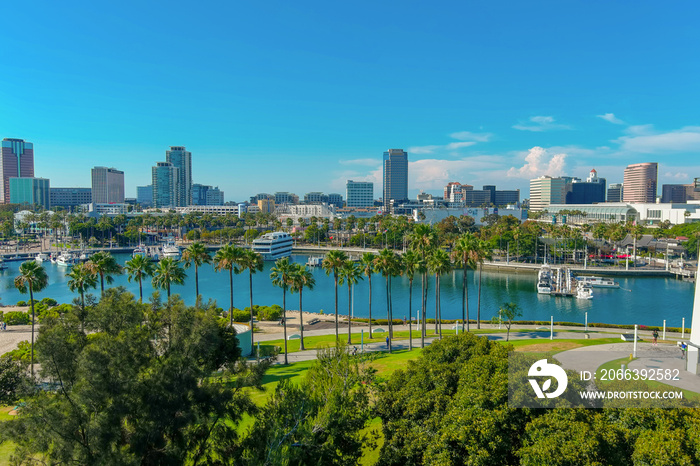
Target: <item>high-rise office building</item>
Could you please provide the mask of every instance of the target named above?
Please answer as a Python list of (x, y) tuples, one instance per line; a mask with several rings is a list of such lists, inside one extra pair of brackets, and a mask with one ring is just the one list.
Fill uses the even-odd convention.
[(386, 211), (391, 205), (391, 201), (398, 202), (402, 202), (408, 200), (408, 153), (400, 149), (390, 149), (383, 154), (383, 204)]
[(368, 208), (374, 206), (374, 197), (373, 182), (368, 182), (348, 180), (346, 183), (346, 199), (347, 207), (360, 208)]
[(181, 192), (179, 185), (179, 169), (172, 164), (167, 162), (157, 162), (156, 166), (152, 168), (153, 204), (155, 208), (170, 207), (178, 207), (177, 203)]
[(97, 204), (124, 203), (124, 172), (114, 168), (100, 167), (94, 167), (92, 170), (92, 203)]
[(49, 189), (50, 195), (50, 202), (51, 208), (55, 208), (60, 207), (69, 210), (81, 205), (90, 204), (92, 201), (92, 188), (77, 187), (75, 188), (52, 187)]
[(197, 184), (193, 184), (191, 189), (192, 195), (192, 201), (191, 205), (206, 205), (215, 206), (224, 204), (224, 193), (219, 188), (206, 185)]
[(20, 178), (10, 178), (10, 203), (17, 204), (23, 204), (31, 206), (38, 205), (46, 209), (50, 209), (50, 184), (49, 179), (29, 177), (24, 177)]
[(153, 185), (148, 185), (146, 186), (137, 186), (137, 195), (136, 202), (142, 206), (140, 207), (151, 207), (153, 204)]
[(592, 169), (588, 177), (585, 182), (581, 181), (577, 178), (573, 180), (571, 184), (567, 186), (566, 201), (567, 204), (592, 204), (605, 202), (606, 190), (606, 179), (598, 177), (595, 169)]
[(327, 197), (328, 201), (327, 201), (329, 205), (333, 205), (339, 208), (343, 208), (343, 198), (341, 194), (337, 193), (329, 193)]
[(607, 202), (622, 202), (623, 198), (624, 189), (623, 188), (623, 184), (619, 183), (615, 183), (610, 185), (607, 191)]
[(178, 195), (175, 206), (187, 206), (192, 204), (192, 192), (191, 194), (192, 185), (191, 152), (187, 151), (184, 146), (171, 146), (170, 150), (166, 151), (166, 162), (171, 163), (174, 167), (178, 168), (179, 186)]
[(623, 202), (649, 203), (656, 202), (658, 163), (640, 163), (636, 164), (628, 165), (624, 172), (623, 185), (624, 183)]
[(544, 210), (551, 204), (564, 204), (566, 199), (566, 189), (567, 183), (565, 179), (561, 178), (553, 178), (549, 176), (544, 176), (530, 180), (530, 193), (529, 208), (533, 211), (540, 211)]
[(700, 191), (695, 191), (695, 183), (689, 184), (666, 184), (662, 185), (662, 192), (661, 203), (685, 203), (689, 200), (700, 200)]
[(27, 142), (21, 139), (5, 138), (2, 142), (0, 154), (0, 204), (5, 204), (10, 203), (10, 178), (30, 177), (34, 177), (34, 160), (33, 143)]
[(275, 209), (275, 203), (274, 199), (260, 199), (257, 203), (258, 208), (260, 212), (265, 213), (274, 213)]

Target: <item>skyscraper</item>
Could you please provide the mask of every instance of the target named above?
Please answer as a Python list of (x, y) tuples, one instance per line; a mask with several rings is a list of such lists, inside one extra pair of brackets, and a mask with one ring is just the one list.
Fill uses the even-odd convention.
[(543, 176), (538, 178), (530, 180), (530, 210), (535, 211), (540, 211), (545, 209), (551, 204), (564, 204), (566, 197), (566, 189), (567, 183), (565, 179), (561, 178), (553, 178), (549, 176)]
[(192, 204), (192, 182), (191, 159), (191, 152), (188, 152), (184, 146), (171, 146), (170, 150), (166, 151), (166, 162), (171, 163), (174, 167), (178, 168), (178, 193), (175, 206), (187, 206)]
[(658, 163), (640, 163), (636, 164), (628, 165), (624, 172), (624, 176), (623, 185), (624, 185), (623, 198), (623, 202), (654, 203), (656, 200)]
[(99, 167), (92, 168), (92, 203), (97, 204), (120, 203), (124, 203), (124, 172), (115, 168)]
[(153, 205), (155, 208), (170, 207), (176, 207), (181, 191), (179, 185), (180, 176), (179, 175), (179, 169), (172, 164), (167, 162), (157, 162), (156, 166), (152, 168)]
[(148, 185), (146, 186), (137, 186), (137, 203), (144, 207), (151, 207), (153, 204), (153, 185)]
[(33, 143), (27, 142), (21, 139), (5, 138), (2, 142), (0, 154), (0, 204), (5, 204), (10, 203), (10, 178), (29, 177), (34, 177), (34, 162)]
[(607, 191), (607, 202), (622, 202), (624, 190), (623, 188), (623, 184), (619, 183), (615, 183), (610, 185)]
[(50, 209), (50, 183), (49, 179), (42, 178), (26, 177), (16, 178), (14, 177), (10, 179), (10, 203), (17, 204), (26, 204), (32, 206), (39, 205), (45, 209)]
[(383, 154), (383, 203), (386, 211), (391, 205), (391, 201), (400, 202), (408, 200), (408, 154), (401, 149), (390, 149)]

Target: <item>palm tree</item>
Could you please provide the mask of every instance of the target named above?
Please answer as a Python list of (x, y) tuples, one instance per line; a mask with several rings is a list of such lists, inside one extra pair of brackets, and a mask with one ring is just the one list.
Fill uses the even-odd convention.
[(95, 253), (86, 264), (88, 268), (92, 273), (100, 276), (101, 296), (104, 296), (104, 286), (105, 282), (110, 285), (113, 281), (113, 275), (120, 275), (123, 273), (121, 267), (110, 253), (105, 251), (100, 251)]
[(199, 242), (194, 242), (183, 251), (182, 256), (182, 260), (185, 264), (185, 268), (190, 268), (193, 264), (195, 268), (195, 282), (196, 296), (199, 296), (198, 281), (198, 267), (206, 263), (211, 263), (211, 257), (203, 243)]
[(85, 307), (85, 302), (84, 295), (88, 289), (97, 287), (97, 279), (95, 274), (90, 269), (87, 264), (77, 264), (65, 275), (69, 278), (68, 283), (69, 290), (73, 292), (77, 291), (80, 293), (82, 310), (84, 313)]
[(440, 276), (444, 274), (448, 273), (452, 270), (452, 266), (449, 254), (445, 251), (441, 249), (436, 249), (431, 255), (429, 259), (429, 265), (430, 269), (435, 275), (436, 297), (436, 335), (439, 330), (440, 338), (442, 338), (441, 300), (440, 287)]
[(480, 303), (481, 299), (482, 277), (482, 267), (485, 260), (492, 260), (492, 250), (488, 242), (481, 240), (477, 241), (477, 248), (476, 261), (478, 262), (479, 270), (478, 298), (477, 307), (477, 329), (480, 329)]
[(453, 257), (457, 265), (461, 265), (463, 269), (463, 282), (462, 307), (463, 311), (462, 316), (462, 330), (464, 333), (466, 320), (466, 330), (469, 331), (468, 289), (467, 282), (467, 268), (474, 268), (478, 240), (472, 233), (466, 233), (458, 239), (452, 252)]
[[(414, 231), (410, 237), (411, 247), (419, 252), (423, 263), (425, 265), (429, 251), (435, 247), (437, 242), (437, 235), (430, 225), (420, 224), (415, 227)], [(424, 339), (426, 331), (426, 327), (427, 289), (427, 267), (421, 267), (422, 292), (421, 311), (421, 323), (422, 347), (424, 347)]]
[(315, 286), (315, 280), (310, 270), (304, 265), (296, 264), (296, 268), (294, 271), (292, 278), (291, 293), (299, 291), (299, 303), (300, 325), (300, 332), (301, 336), (300, 345), (300, 350), (304, 350), (304, 327), (303, 320), (302, 297), (304, 287), (311, 289)]
[[(229, 311), (230, 321), (230, 325), (233, 326), (233, 311), (234, 307), (233, 298), (233, 274), (239, 274), (242, 270), (238, 266), (243, 256), (243, 249), (231, 244), (223, 246), (218, 250), (213, 259), (215, 263), (215, 271), (228, 270), (229, 272), (230, 284), (230, 306)], [(252, 332), (252, 325), (251, 327), (251, 334)]]
[(333, 272), (335, 288), (335, 320), (336, 340), (340, 339), (339, 338), (338, 315), (338, 288), (339, 272), (340, 270), (348, 259), (346, 254), (344, 252), (335, 250), (329, 252), (324, 259), (322, 263), (322, 267), (328, 276)]
[(143, 255), (136, 255), (130, 260), (126, 262), (124, 268), (128, 275), (128, 281), (131, 282), (133, 278), (138, 281), (139, 287), (140, 303), (143, 300), (142, 283), (143, 278), (153, 275), (155, 268), (153, 261), (149, 258)]
[(171, 284), (177, 284), (182, 285), (186, 277), (186, 274), (183, 268), (179, 265), (180, 263), (171, 257), (165, 257), (159, 261), (158, 265), (153, 273), (152, 284), (155, 288), (163, 289), (167, 291), (167, 297), (170, 298), (171, 294)]
[(419, 267), (421, 259), (417, 252), (414, 250), (409, 250), (402, 256), (402, 269), (409, 281), (409, 302), (408, 306), (409, 310), (408, 317), (409, 315), (409, 350), (412, 350), (412, 330), (411, 325), (412, 317), (412, 287), (415, 274)]
[(22, 294), (29, 292), (32, 315), (31, 350), (31, 375), (33, 380), (34, 372), (34, 333), (35, 309), (33, 293), (42, 291), (48, 284), (48, 277), (44, 268), (33, 260), (22, 263), (19, 269), (20, 274), (15, 278), (14, 283), (15, 288)]
[(253, 304), (253, 298), (252, 275), (257, 272), (263, 270), (264, 266), (264, 262), (262, 256), (258, 253), (251, 249), (245, 249), (239, 263), (242, 272), (248, 269), (249, 273), (249, 285), (250, 307), (250, 318), (251, 340), (251, 351), (253, 348), (254, 341), (253, 330), (254, 311)]
[(271, 270), (270, 277), (272, 280), (273, 285), (281, 287), (283, 291), (283, 315), (282, 320), (284, 331), (284, 365), (288, 364), (287, 335), (286, 302), (286, 292), (292, 282), (295, 266), (290, 262), (288, 257), (276, 260), (275, 265)]
[(361, 256), (360, 262), (362, 269), (363, 274), (367, 277), (369, 286), (369, 334), (371, 339), (372, 331), (372, 279), (371, 281), (372, 276), (375, 272), (375, 265), (376, 255), (370, 252), (366, 252)]
[(376, 269), (385, 277), (386, 281), (387, 313), (389, 332), (389, 352), (393, 351), (391, 341), (393, 337), (393, 320), (391, 301), (391, 289), (390, 278), (398, 272), (396, 253), (386, 248), (381, 250), (376, 259)]
[(358, 283), (358, 281), (362, 279), (362, 274), (363, 272), (359, 264), (348, 260), (341, 269), (340, 272), (340, 285), (347, 284), (348, 288), (348, 345), (352, 344), (351, 335), (351, 327), (352, 317), (351, 313), (352, 307), (352, 286)]

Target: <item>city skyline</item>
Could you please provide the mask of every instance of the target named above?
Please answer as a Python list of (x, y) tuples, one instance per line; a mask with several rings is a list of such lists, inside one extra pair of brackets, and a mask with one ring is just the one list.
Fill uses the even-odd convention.
[[(33, 35), (24, 35), (22, 21), (11, 21), (0, 31), (6, 60), (13, 59), (13, 72), (2, 74), (0, 125), (3, 137), (24, 139), (35, 144), (35, 176), (49, 178), (56, 187), (90, 186), (90, 166), (113, 166), (125, 172), (126, 197), (136, 197), (136, 186), (150, 185), (151, 169), (169, 146), (182, 145), (192, 152), (192, 180), (224, 190), (227, 201), (241, 201), (258, 192), (344, 192), (346, 180), (381, 182), (382, 152), (396, 146), (409, 153), (409, 198), (421, 190), (439, 195), (448, 181), (520, 190), (525, 199), (530, 179), (543, 175), (585, 177), (593, 167), (612, 184), (621, 182), (627, 164), (659, 162), (658, 185), (690, 183), (698, 174), (697, 154), (700, 150), (700, 114), (693, 79), (700, 65), (691, 59), (700, 32), (683, 20), (699, 8), (694, 4), (637, 7), (605, 4), (580, 6), (541, 2), (536, 4), (451, 5), (447, 9), (400, 3), (356, 4), (351, 11), (275, 3), (271, 14), (268, 5), (217, 5), (199, 10), (176, 2), (166, 11), (159, 5), (138, 5), (138, 16), (96, 5), (56, 5), (42, 1), (39, 9), (19, 4), (9, 7), (11, 17), (32, 17)], [(192, 34), (163, 34), (175, 24), (189, 24)]]

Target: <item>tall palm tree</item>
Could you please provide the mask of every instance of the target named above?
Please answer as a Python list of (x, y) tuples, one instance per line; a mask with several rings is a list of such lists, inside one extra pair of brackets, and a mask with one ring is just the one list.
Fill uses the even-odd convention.
[(31, 348), (31, 375), (33, 380), (34, 372), (34, 335), (35, 309), (33, 293), (42, 291), (48, 284), (48, 277), (44, 268), (36, 262), (32, 260), (22, 263), (19, 269), (20, 274), (14, 280), (14, 285), (21, 294), (29, 292), (32, 315)]
[(97, 287), (97, 277), (86, 264), (77, 264), (65, 275), (69, 278), (68, 283), (69, 290), (73, 292), (77, 291), (80, 293), (81, 301), (81, 306), (83, 313), (85, 310), (85, 301), (84, 296), (88, 289)]
[(347, 261), (340, 270), (340, 285), (347, 284), (348, 288), (348, 345), (352, 344), (351, 335), (351, 327), (352, 317), (351, 313), (352, 307), (352, 286), (358, 283), (358, 281), (362, 279), (362, 274), (363, 272), (359, 264), (351, 261)]
[(195, 282), (196, 296), (199, 296), (198, 281), (198, 267), (206, 263), (211, 263), (211, 257), (203, 243), (199, 242), (194, 242), (183, 251), (182, 256), (182, 260), (185, 264), (185, 268), (190, 268), (193, 264), (195, 268)]
[(286, 313), (286, 292), (292, 283), (292, 279), (295, 269), (294, 264), (290, 262), (289, 257), (276, 260), (275, 265), (271, 270), (270, 277), (272, 280), (273, 285), (282, 288), (283, 294), (283, 317), (282, 319), (284, 331), (284, 361), (285, 365), (288, 364), (287, 322)]
[(153, 273), (152, 284), (154, 287), (166, 290), (168, 299), (171, 295), (171, 284), (177, 284), (182, 285), (186, 277), (186, 273), (180, 265), (180, 263), (171, 257), (165, 257), (159, 261), (158, 265)]
[(369, 334), (371, 339), (372, 331), (372, 281), (371, 279), (376, 270), (375, 267), (376, 254), (370, 252), (366, 252), (361, 256), (360, 262), (362, 269), (363, 274), (367, 277), (368, 281), (369, 289)]
[(441, 249), (435, 249), (432, 253), (428, 260), (429, 268), (435, 275), (436, 299), (436, 335), (439, 331), (440, 338), (442, 338), (441, 300), (440, 289), (440, 276), (444, 274), (448, 273), (452, 270), (452, 266), (449, 254), (445, 251)]
[(464, 333), (466, 320), (466, 330), (469, 331), (468, 289), (467, 282), (467, 269), (474, 267), (476, 256), (476, 251), (478, 244), (478, 239), (471, 233), (466, 233), (458, 239), (452, 252), (453, 258), (456, 264), (461, 266), (463, 270), (462, 317), (462, 330)]
[[(421, 224), (416, 226), (410, 237), (411, 248), (417, 250), (421, 256), (421, 260), (425, 266), (429, 252), (437, 245), (437, 235), (430, 225)], [(426, 329), (427, 291), (428, 282), (427, 281), (427, 267), (421, 267), (422, 298), (421, 303), (421, 322), (422, 346), (423, 348)]]
[(291, 291), (294, 292), (299, 292), (299, 303), (300, 325), (300, 332), (301, 336), (300, 345), (300, 350), (304, 350), (304, 326), (303, 319), (302, 298), (303, 290), (306, 286), (310, 291), (315, 285), (315, 280), (312, 273), (305, 265), (295, 264), (296, 268), (293, 273)]
[(482, 279), (482, 267), (485, 260), (492, 260), (492, 250), (488, 242), (481, 240), (477, 241), (477, 248), (476, 261), (478, 262), (479, 272), (478, 296), (477, 309), (477, 329), (480, 329), (480, 303), (481, 299)]
[(386, 248), (381, 250), (376, 259), (376, 269), (385, 277), (386, 283), (387, 311), (387, 315), (389, 331), (389, 352), (392, 351), (393, 325), (393, 319), (391, 295), (391, 285), (390, 280), (392, 276), (398, 273), (397, 258), (395, 252)]
[(123, 272), (121, 267), (110, 253), (105, 251), (100, 251), (92, 255), (92, 256), (86, 265), (92, 273), (100, 276), (101, 296), (103, 296), (105, 288), (104, 289), (105, 282), (110, 285), (113, 281), (113, 275), (121, 275)]
[(338, 309), (338, 288), (339, 272), (340, 270), (348, 259), (347, 255), (341, 251), (334, 250), (329, 252), (324, 259), (322, 263), (322, 267), (328, 276), (333, 272), (335, 288), (335, 320), (336, 340), (340, 339), (339, 338)]
[(402, 257), (402, 270), (408, 279), (409, 281), (409, 301), (408, 305), (409, 327), (409, 349), (412, 350), (412, 328), (411, 324), (412, 320), (412, 287), (415, 274), (418, 270), (421, 260), (419, 254), (414, 250), (408, 250)]
[[(229, 311), (230, 321), (230, 325), (233, 326), (233, 311), (234, 307), (233, 298), (233, 273), (238, 274), (242, 271), (238, 266), (243, 256), (243, 249), (231, 244), (228, 244), (223, 246), (218, 250), (213, 259), (215, 264), (215, 270), (218, 271), (225, 270), (229, 271), (230, 287), (230, 306)], [(251, 327), (251, 334), (252, 332), (252, 325)]]
[(248, 269), (249, 273), (249, 286), (250, 308), (251, 349), (252, 351), (254, 343), (253, 328), (254, 314), (252, 277), (256, 272), (264, 270), (264, 262), (262, 256), (258, 253), (251, 249), (245, 249), (240, 259), (239, 264), (242, 272)]
[(137, 255), (125, 263), (124, 269), (128, 275), (128, 281), (131, 282), (133, 278), (139, 282), (139, 290), (140, 302), (143, 302), (142, 282), (143, 278), (148, 277), (153, 275), (155, 268), (153, 261), (149, 258), (143, 255)]

